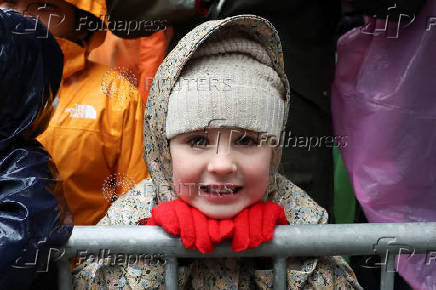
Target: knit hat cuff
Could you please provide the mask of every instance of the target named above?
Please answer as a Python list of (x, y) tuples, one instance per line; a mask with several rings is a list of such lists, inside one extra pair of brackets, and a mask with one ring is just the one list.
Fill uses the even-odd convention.
[(245, 129), (268, 134), (269, 135), (280, 136), (281, 128), (283, 123), (284, 107), (284, 103), (279, 94), (272, 94), (269, 91), (269, 97), (264, 97), (267, 92), (260, 92), (258, 87), (239, 87), (233, 87), (231, 91), (218, 91), (214, 92), (212, 98), (210, 91), (193, 91), (188, 94), (183, 91), (176, 91), (170, 96), (175, 99), (169, 108), (168, 112), (166, 132), (168, 140), (179, 134), (200, 130), (205, 130), (208, 128), (224, 128), (224, 127)]
[(169, 140), (178, 134), (210, 128), (233, 127), (279, 136), (283, 125), (285, 89), (282, 82), (277, 73), (271, 66), (271, 61), (264, 48), (258, 43), (252, 40), (238, 37), (221, 40), (217, 42), (208, 42), (205, 46), (200, 48), (185, 67), (174, 86), (169, 98), (166, 125), (166, 135)]

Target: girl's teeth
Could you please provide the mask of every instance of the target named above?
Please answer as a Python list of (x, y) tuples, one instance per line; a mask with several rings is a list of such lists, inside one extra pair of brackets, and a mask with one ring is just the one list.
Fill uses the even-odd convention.
[(213, 187), (203, 186), (199, 188), (205, 192), (212, 194), (220, 195), (233, 194), (238, 191), (239, 191), (240, 187), (233, 188), (219, 189), (214, 189)]

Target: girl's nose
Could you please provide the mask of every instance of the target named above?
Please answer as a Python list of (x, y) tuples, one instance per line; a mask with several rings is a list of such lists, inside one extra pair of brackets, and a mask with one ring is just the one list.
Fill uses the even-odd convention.
[(231, 153), (226, 153), (228, 154), (214, 154), (209, 161), (208, 166), (208, 171), (212, 173), (219, 174), (231, 174), (236, 172), (237, 168), (236, 164), (233, 159)]

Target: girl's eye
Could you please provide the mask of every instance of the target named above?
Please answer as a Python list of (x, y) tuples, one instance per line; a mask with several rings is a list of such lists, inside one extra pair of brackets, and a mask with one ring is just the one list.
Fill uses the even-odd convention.
[(250, 146), (256, 144), (255, 140), (251, 137), (247, 136), (242, 136), (235, 141), (236, 146), (237, 145), (246, 146)]
[(194, 136), (190, 141), (190, 145), (193, 147), (203, 147), (208, 145), (208, 139), (204, 136)]

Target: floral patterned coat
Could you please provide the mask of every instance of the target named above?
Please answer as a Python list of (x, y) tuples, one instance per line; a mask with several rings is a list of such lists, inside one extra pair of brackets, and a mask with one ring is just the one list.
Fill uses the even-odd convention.
[[(169, 95), (183, 67), (198, 47), (218, 31), (230, 29), (238, 30), (262, 44), (271, 58), (274, 67), (286, 88), (284, 124), (286, 122), (290, 96), (289, 84), (284, 73), (281, 45), (277, 32), (269, 22), (262, 18), (252, 15), (241, 15), (219, 20), (205, 22), (188, 33), (165, 59), (155, 76), (148, 100), (144, 126), (144, 138), (146, 163), (152, 178), (144, 180), (112, 204), (105, 217), (100, 221), (98, 225), (133, 225), (140, 219), (150, 216), (151, 208), (162, 202), (176, 198), (171, 190), (172, 178), (169, 148), (165, 135), (167, 109)], [(223, 258), (215, 259), (188, 260), (179, 262), (179, 289), (272, 289), (273, 275), (270, 263), (264, 259), (238, 259)], [(74, 288), (79, 289), (164, 289), (164, 269), (163, 265), (140, 262), (126, 265), (112, 265), (103, 261), (96, 262), (86, 261), (74, 275)], [(310, 258), (292, 257), (288, 259), (287, 280), (288, 289), (361, 289), (351, 269), (341, 257), (316, 257)], [(273, 149), (273, 157), (270, 173), (270, 183), (264, 199), (275, 201), (284, 207), (287, 218), (291, 225), (304, 224), (321, 224), (327, 222), (327, 212), (320, 207), (302, 190), (277, 172), (281, 154), (281, 148), (277, 147)]]

